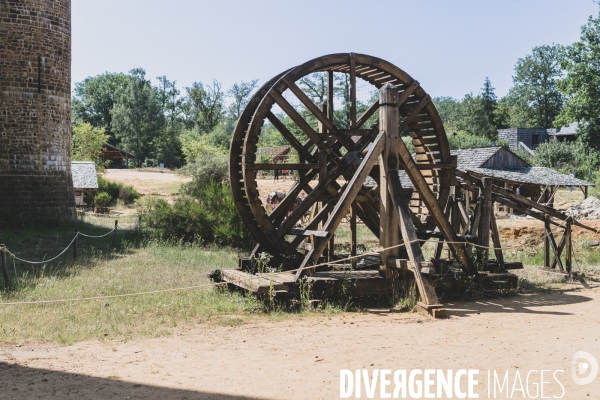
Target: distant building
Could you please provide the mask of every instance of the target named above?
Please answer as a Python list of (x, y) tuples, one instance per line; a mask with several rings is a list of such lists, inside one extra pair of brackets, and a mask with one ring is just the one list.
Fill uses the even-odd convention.
[(125, 151), (107, 143), (103, 144), (103, 150), (101, 156), (102, 160), (110, 160), (117, 163), (117, 166), (124, 167), (128, 168), (128, 160), (132, 159), (136, 156), (131, 153)]
[(550, 141), (565, 141), (570, 142), (575, 141), (577, 137), (578, 123), (574, 122), (568, 126), (557, 129), (558, 128), (541, 129), (519, 128), (502, 129), (498, 130), (498, 140), (507, 142), (511, 150), (515, 151), (521, 149), (526, 151), (529, 155), (533, 156), (536, 148), (542, 143)]
[(96, 170), (94, 162), (88, 161), (82, 162), (72, 162), (71, 166), (73, 185), (75, 197), (75, 202), (76, 206), (82, 206), (88, 204), (93, 205), (95, 195), (97, 194), (99, 187)]

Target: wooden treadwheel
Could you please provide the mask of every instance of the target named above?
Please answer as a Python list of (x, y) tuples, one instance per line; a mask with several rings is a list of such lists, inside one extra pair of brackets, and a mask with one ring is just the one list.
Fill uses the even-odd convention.
[[(331, 237), (335, 232), (321, 232), (321, 227), (334, 208), (346, 186), (352, 183), (362, 186), (351, 206), (357, 216), (378, 238), (380, 234), (379, 191), (355, 180), (356, 168), (379, 133), (378, 122), (365, 126), (377, 113), (380, 105), (377, 99), (359, 115), (357, 104), (357, 85), (370, 84), (374, 91), (389, 83), (398, 89), (399, 135), (410, 135), (414, 149), (414, 158), (429, 187), (442, 207), (446, 204), (453, 178), (450, 167), (452, 163), (447, 138), (440, 118), (429, 96), (412, 77), (394, 65), (376, 57), (352, 53), (325, 55), (285, 71), (264, 84), (255, 94), (241, 115), (232, 138), (229, 163), (230, 183), (236, 205), (245, 224), (259, 244), (255, 251), (265, 251), (273, 255), (287, 255), (297, 265), (303, 264), (304, 255), (296, 249), (309, 236)], [(270, 215), (265, 211), (264, 202), (265, 193), (259, 194), (256, 180), (258, 171), (272, 171), (276, 169), (294, 170), (298, 178), (285, 198)], [(297, 155), (297, 161), (280, 164), (259, 163), (257, 159), (257, 144), (266, 125), (277, 129)], [(422, 201), (421, 194), (409, 183), (414, 177), (401, 170), (408, 183), (404, 188), (415, 225), (422, 230), (433, 230), (436, 224)], [(345, 74), (349, 83), (349, 100), (348, 126), (343, 126), (332, 117), (336, 102), (334, 98), (334, 75)], [(300, 79), (317, 72), (327, 76), (327, 100), (323, 105), (315, 103), (301, 87)], [(374, 182), (378, 183), (379, 171), (377, 164), (369, 173)], [(302, 203), (296, 200), (303, 192), (306, 196)], [(283, 118), (294, 123), (293, 127), (282, 122)]]

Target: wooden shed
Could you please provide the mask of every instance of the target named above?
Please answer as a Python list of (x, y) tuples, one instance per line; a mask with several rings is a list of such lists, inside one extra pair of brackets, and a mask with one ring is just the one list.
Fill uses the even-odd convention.
[(120, 165), (128, 168), (128, 160), (135, 158), (135, 155), (118, 148), (117, 147), (107, 143), (103, 144), (103, 149), (101, 157), (104, 160), (116, 160), (116, 161), (120, 160)]
[(510, 189), (536, 202), (552, 205), (555, 193), (561, 187), (579, 187), (587, 198), (588, 187), (595, 186), (593, 183), (572, 177), (546, 167), (534, 167), (506, 148), (498, 146), (492, 147), (452, 150), (451, 154), (457, 157), (457, 168), (464, 172), (468, 172), (475, 177), (492, 179), (493, 184)]
[(87, 161), (79, 162), (75, 161), (71, 163), (71, 169), (76, 206), (94, 205), (94, 198), (97, 193), (99, 188), (96, 169), (93, 161)]

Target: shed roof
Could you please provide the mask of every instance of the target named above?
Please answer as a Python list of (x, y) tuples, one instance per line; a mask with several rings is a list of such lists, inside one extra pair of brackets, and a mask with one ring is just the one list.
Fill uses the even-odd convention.
[(89, 161), (79, 162), (71, 162), (71, 168), (73, 184), (74, 189), (98, 189), (98, 182), (97, 175), (94, 162)]
[(112, 145), (108, 143), (104, 143), (103, 146), (102, 159), (112, 159), (131, 158), (135, 158), (134, 154), (127, 152)]
[(470, 168), (475, 168), (480, 167), (502, 148), (501, 146), (497, 146), (493, 147), (473, 148), (451, 150), (450, 152), (452, 156), (457, 156), (457, 169), (464, 171)]
[(543, 167), (520, 167), (522, 168), (507, 169), (503, 170), (486, 168), (471, 168), (467, 171), (494, 179), (498, 179), (516, 183), (544, 185), (559, 186), (595, 186), (595, 184), (579, 179), (571, 177), (549, 168)]

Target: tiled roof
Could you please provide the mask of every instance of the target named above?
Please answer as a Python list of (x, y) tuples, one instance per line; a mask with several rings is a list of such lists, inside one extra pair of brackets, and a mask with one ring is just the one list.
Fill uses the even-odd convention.
[(71, 169), (74, 189), (98, 189), (98, 182), (97, 175), (94, 162), (71, 162)]
[(521, 168), (501, 170), (485, 168), (471, 168), (467, 170), (487, 177), (500, 179), (517, 183), (526, 183), (542, 185), (563, 186), (595, 186), (595, 184), (566, 175), (546, 167), (521, 167)]

